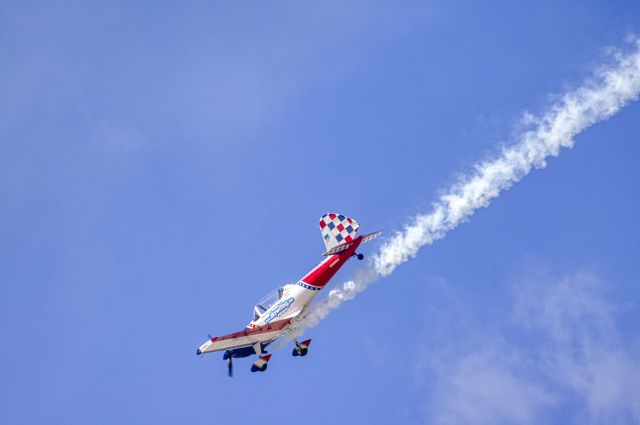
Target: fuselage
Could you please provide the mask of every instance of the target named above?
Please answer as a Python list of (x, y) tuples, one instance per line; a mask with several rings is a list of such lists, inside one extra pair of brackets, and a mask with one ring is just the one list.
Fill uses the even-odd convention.
[(362, 242), (362, 237), (358, 237), (354, 242), (353, 245), (346, 250), (329, 256), (320, 263), (296, 283), (284, 285), (282, 295), (279, 300), (258, 318), (250, 322), (247, 326), (249, 328), (255, 328), (267, 325), (274, 322), (292, 318), (304, 313), (305, 309), (353, 254)]

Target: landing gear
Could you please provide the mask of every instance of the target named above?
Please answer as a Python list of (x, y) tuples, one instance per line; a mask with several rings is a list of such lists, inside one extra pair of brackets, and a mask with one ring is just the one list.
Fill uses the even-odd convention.
[(255, 364), (259, 362), (259, 360), (255, 362), (254, 363), (251, 368), (251, 372), (263, 372), (267, 370), (268, 365), (269, 364), (265, 362), (261, 365), (259, 365)]
[(299, 347), (295, 346), (292, 352), (292, 356), (296, 357), (299, 356), (306, 356), (308, 353), (308, 348), (304, 347)]
[(362, 260), (364, 259), (364, 255), (362, 254), (356, 254), (356, 256), (358, 260)]
[(262, 372), (266, 371), (268, 366), (268, 362), (271, 357), (271, 353), (263, 356), (261, 343), (256, 343), (253, 347), (255, 352), (258, 356), (258, 359), (253, 363), (251, 368), (251, 372)]
[(253, 363), (251, 368), (251, 372), (262, 372), (266, 371), (268, 366), (268, 362), (271, 357), (271, 354), (267, 354), (269, 355), (261, 356)]
[(293, 342), (295, 342), (295, 346), (292, 352), (293, 357), (300, 356), (306, 356), (308, 353), (308, 347), (311, 341), (311, 339), (310, 339), (302, 342), (303, 343), (298, 343), (297, 340)]

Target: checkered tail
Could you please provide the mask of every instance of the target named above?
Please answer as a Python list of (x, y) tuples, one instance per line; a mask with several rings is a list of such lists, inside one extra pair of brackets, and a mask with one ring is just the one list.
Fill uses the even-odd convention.
[(319, 224), (322, 235), (327, 251), (343, 243), (353, 241), (360, 225), (354, 220), (341, 214), (333, 213), (327, 213), (320, 218)]

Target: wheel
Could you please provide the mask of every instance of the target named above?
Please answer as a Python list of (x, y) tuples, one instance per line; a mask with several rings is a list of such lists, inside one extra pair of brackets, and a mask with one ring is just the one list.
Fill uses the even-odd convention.
[(364, 255), (362, 254), (357, 254), (357, 256), (358, 260), (362, 260), (364, 259)]
[(268, 365), (269, 364), (265, 363), (261, 366), (257, 366), (254, 362), (251, 366), (251, 372), (263, 372), (267, 370)]
[(308, 349), (307, 348), (303, 348), (302, 351), (301, 349), (299, 355), (302, 356), (306, 356), (308, 352)]

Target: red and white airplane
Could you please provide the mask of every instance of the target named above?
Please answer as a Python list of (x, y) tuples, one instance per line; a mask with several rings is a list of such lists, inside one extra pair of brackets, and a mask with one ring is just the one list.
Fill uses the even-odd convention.
[[(243, 331), (211, 338), (202, 344), (197, 351), (198, 355), (224, 350), (223, 359), (227, 360), (229, 377), (233, 372), (232, 359), (250, 356), (255, 354), (259, 357), (252, 365), (251, 372), (265, 371), (271, 355), (267, 353), (266, 347), (280, 337), (292, 331), (303, 319), (311, 302), (345, 263), (354, 255), (361, 261), (364, 256), (355, 252), (361, 244), (380, 236), (381, 231), (355, 237), (360, 225), (354, 220), (341, 214), (329, 213), (322, 216), (319, 223), (322, 235), (326, 248), (325, 259), (296, 283), (287, 284), (270, 293), (254, 306), (253, 319)], [(292, 356), (306, 356), (311, 339), (299, 342), (296, 338)]]

